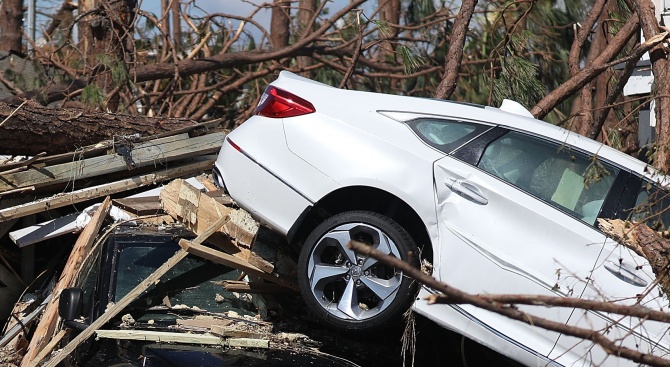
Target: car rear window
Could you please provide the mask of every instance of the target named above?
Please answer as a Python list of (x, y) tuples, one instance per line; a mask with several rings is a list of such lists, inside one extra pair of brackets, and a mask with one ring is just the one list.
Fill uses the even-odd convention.
[(434, 118), (421, 118), (409, 121), (407, 123), (417, 135), (420, 138), (429, 145), (446, 153), (450, 153), (462, 145), (491, 127), (465, 121)]

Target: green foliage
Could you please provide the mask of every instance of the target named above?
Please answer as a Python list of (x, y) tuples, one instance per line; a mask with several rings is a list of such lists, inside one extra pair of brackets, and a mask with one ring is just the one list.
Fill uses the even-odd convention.
[(376, 26), (379, 33), (379, 38), (382, 38), (380, 39), (391, 37), (392, 33), (391, 29), (387, 22), (382, 20), (372, 20), (371, 23)]
[(416, 54), (412, 48), (408, 47), (403, 44), (397, 45), (397, 52), (401, 58), (405, 74), (410, 74), (415, 71), (423, 64), (424, 64), (425, 60), (421, 55)]
[(516, 56), (511, 56), (501, 59), (501, 71), (498, 77), (493, 82), (493, 105), (499, 105), (503, 99), (511, 99), (520, 103), (524, 106), (529, 109), (543, 96), (545, 91), (544, 87), (537, 78), (537, 73), (538, 67), (534, 64), (523, 58)]
[(93, 84), (88, 84), (82, 91), (81, 98), (83, 103), (96, 108), (102, 108), (104, 103), (104, 93), (100, 88)]

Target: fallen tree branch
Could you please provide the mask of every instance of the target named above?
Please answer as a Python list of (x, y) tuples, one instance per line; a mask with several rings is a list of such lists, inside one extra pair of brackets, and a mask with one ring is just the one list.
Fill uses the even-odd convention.
[[(480, 295), (475, 295), (461, 291), (437, 280), (423, 273), (409, 264), (395, 257), (382, 253), (363, 243), (351, 241), (348, 247), (361, 254), (371, 257), (402, 271), (404, 275), (415, 279), (421, 283), (440, 292), (453, 303), (462, 304), (469, 304), (510, 318), (534, 326), (583, 339), (592, 341), (600, 346), (607, 354), (616, 356), (652, 366), (670, 366), (670, 360), (647, 354), (621, 346), (605, 337), (601, 332), (567, 325), (531, 315), (505, 304), (488, 300)], [(536, 296), (528, 296), (531, 298)]]

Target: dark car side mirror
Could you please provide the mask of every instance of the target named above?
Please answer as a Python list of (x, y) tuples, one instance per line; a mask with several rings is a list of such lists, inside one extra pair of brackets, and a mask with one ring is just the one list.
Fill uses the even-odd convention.
[(74, 321), (82, 317), (83, 299), (83, 291), (79, 288), (67, 288), (62, 290), (59, 300), (58, 311), (59, 316), (64, 320), (64, 326), (79, 330), (84, 330), (88, 325), (84, 323), (76, 321)]

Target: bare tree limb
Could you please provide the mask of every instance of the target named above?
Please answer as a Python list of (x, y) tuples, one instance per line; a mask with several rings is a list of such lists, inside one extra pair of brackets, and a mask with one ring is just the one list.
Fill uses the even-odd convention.
[(444, 294), (452, 303), (469, 304), (510, 318), (530, 325), (591, 341), (603, 348), (606, 353), (640, 363), (656, 366), (670, 366), (670, 360), (647, 354), (624, 347), (610, 340), (598, 331), (581, 328), (537, 317), (521, 311), (508, 305), (490, 301), (480, 296), (463, 292), (437, 280), (423, 273), (409, 264), (393, 256), (387, 255), (363, 243), (351, 241), (348, 246), (355, 251), (365, 256), (369, 256), (402, 271), (404, 275), (415, 279), (421, 283)]

